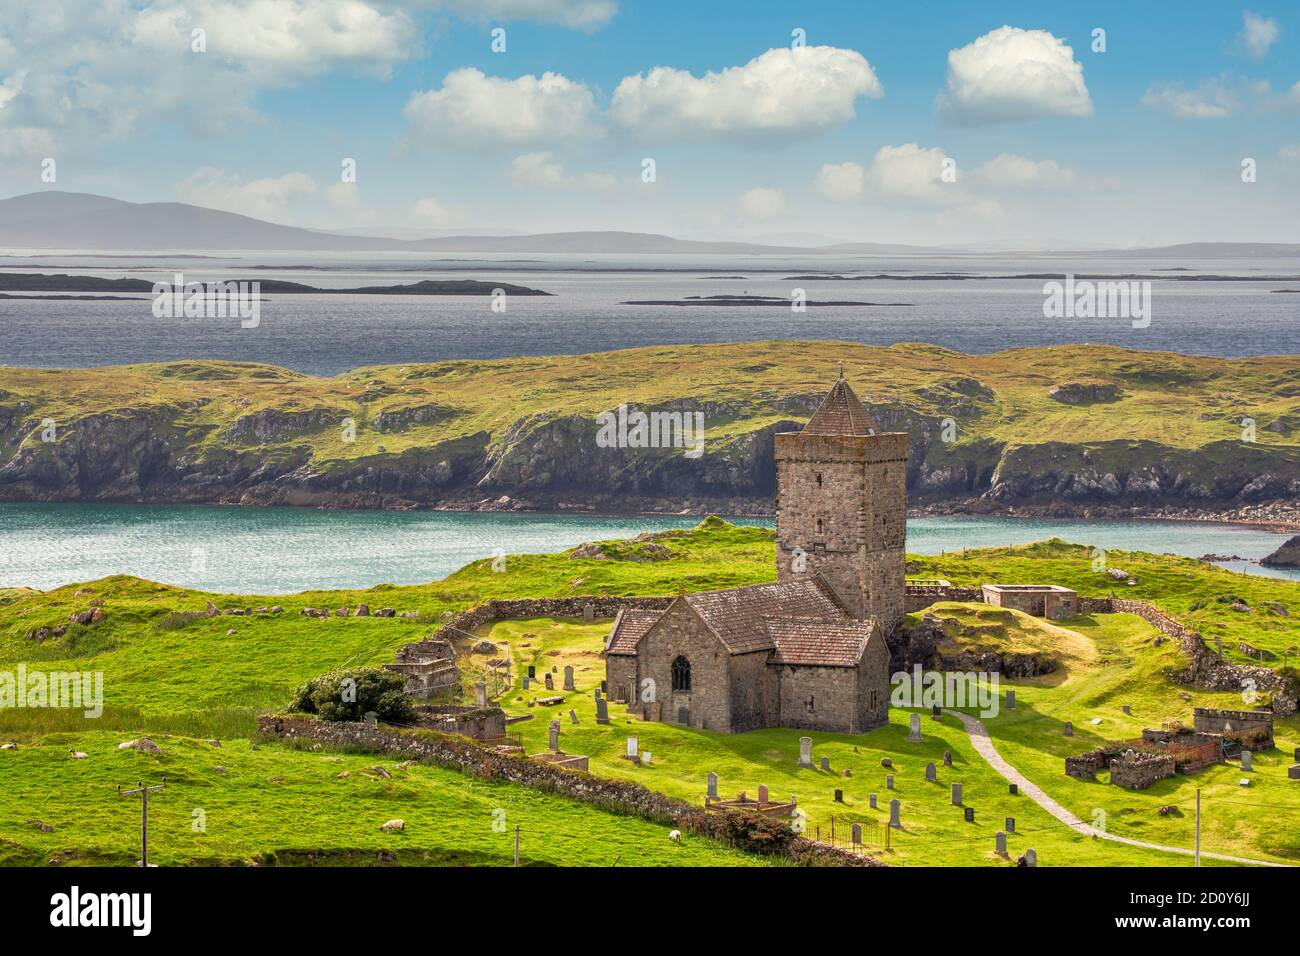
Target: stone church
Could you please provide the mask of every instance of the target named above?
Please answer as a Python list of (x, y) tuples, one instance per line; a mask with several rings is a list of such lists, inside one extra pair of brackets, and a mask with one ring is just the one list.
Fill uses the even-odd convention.
[(885, 638), (901, 626), (904, 612), (904, 547), (908, 434), (881, 433), (842, 374), (802, 431), (775, 435), (777, 483), (777, 583), (681, 595), (665, 611), (626, 609), (619, 614), (604, 646), (609, 695), (649, 718), (729, 733), (781, 726), (858, 734), (887, 722), (890, 654)]

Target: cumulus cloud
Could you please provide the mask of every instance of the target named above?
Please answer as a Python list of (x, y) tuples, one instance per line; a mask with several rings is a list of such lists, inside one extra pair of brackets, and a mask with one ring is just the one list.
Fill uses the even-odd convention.
[(1253, 13), (1249, 9), (1243, 12), (1243, 29), (1236, 39), (1237, 48), (1246, 56), (1254, 60), (1263, 60), (1280, 35), (1280, 29), (1276, 20), (1270, 17)]
[(779, 189), (761, 187), (748, 190), (740, 195), (737, 202), (737, 209), (743, 217), (750, 219), (772, 219), (784, 213), (786, 206), (785, 194)]
[(813, 184), (814, 191), (823, 198), (833, 202), (851, 202), (862, 198), (865, 189), (866, 169), (860, 164), (853, 161), (836, 164), (823, 164)]
[(509, 172), (511, 180), (518, 185), (556, 191), (570, 190), (605, 191), (618, 187), (619, 181), (614, 175), (599, 173), (584, 173), (573, 175), (566, 173), (561, 163), (554, 161), (550, 152), (541, 151), (519, 155), (512, 161)]
[(770, 138), (826, 129), (853, 119), (858, 97), (883, 97), (883, 88), (869, 62), (856, 51), (825, 46), (797, 48), (774, 48), (742, 65), (696, 76), (687, 71), (663, 66), (621, 80), (613, 95), (609, 115), (616, 125), (645, 141)]
[(291, 172), (278, 177), (245, 181), (216, 167), (206, 166), (197, 170), (176, 185), (176, 195), (184, 202), (272, 221), (285, 221), (295, 201), (300, 197), (315, 195), (320, 189), (311, 177), (301, 172)]
[(482, 21), (525, 21), (548, 24), (555, 24), (588, 32), (592, 32), (606, 25), (617, 12), (617, 4), (611, 0), (428, 0), (428, 6), (450, 12), (464, 18), (472, 18)]
[(943, 175), (947, 155), (941, 148), (923, 148), (914, 142), (897, 146), (884, 146), (877, 151), (867, 177), (876, 192), (884, 197), (933, 204), (941, 204), (954, 201), (959, 195), (952, 182), (944, 182)]
[(523, 145), (588, 135), (596, 106), (590, 89), (559, 74), (526, 75), (513, 79), (488, 76), (476, 68), (462, 68), (447, 74), (440, 89), (414, 93), (403, 111), (420, 139), (454, 149), (466, 147), (482, 148), (500, 145)]
[(1080, 188), (1098, 188), (1112, 184), (1082, 174), (1051, 159), (1037, 161), (1013, 154), (1000, 154), (972, 171), (971, 178), (978, 183), (994, 189), (1011, 190), (1044, 190)]
[(937, 106), (944, 120), (955, 125), (974, 125), (1052, 117), (1080, 117), (1092, 114), (1091, 99), (1084, 80), (1082, 64), (1076, 62), (1070, 45), (1048, 32), (1003, 26), (948, 54), (947, 86), (937, 97)]

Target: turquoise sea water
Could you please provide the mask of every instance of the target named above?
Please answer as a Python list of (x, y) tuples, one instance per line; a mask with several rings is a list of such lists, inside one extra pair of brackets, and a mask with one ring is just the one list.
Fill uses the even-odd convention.
[[(586, 541), (628, 537), (643, 531), (692, 526), (701, 519), (693, 516), (596, 517), (542, 514), (340, 511), (287, 508), (57, 504), (0, 504), (0, 586), (27, 586), (44, 589), (119, 573), (214, 592), (281, 594), (310, 589), (369, 587), (379, 583), (412, 584), (440, 578), (472, 560), (492, 556), (498, 548), (509, 554), (557, 552)], [(1199, 556), (1210, 552), (1257, 559), (1273, 551), (1287, 536), (1238, 526), (1188, 522), (1100, 522), (988, 517), (910, 518), (906, 548), (913, 554), (1022, 543), (1054, 536), (1099, 547)], [(1300, 573), (1271, 571), (1245, 561), (1227, 563), (1232, 569), (1300, 580)], [(737, 518), (736, 523), (772, 527), (771, 518)]]

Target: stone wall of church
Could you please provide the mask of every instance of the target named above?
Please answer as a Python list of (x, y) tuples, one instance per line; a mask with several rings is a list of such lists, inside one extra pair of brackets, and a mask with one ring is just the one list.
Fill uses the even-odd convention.
[(857, 668), (783, 665), (779, 667), (780, 707), (779, 722), (782, 727), (840, 732), (856, 732), (861, 729), (857, 726), (859, 709), (858, 696), (859, 684)]
[(733, 731), (739, 732), (779, 725), (779, 693), (776, 669), (767, 663), (771, 652), (767, 650), (730, 657), (731, 726)]
[(858, 682), (858, 702), (857, 731), (862, 732), (885, 724), (888, 720), (888, 713), (890, 690), (891, 656), (887, 643), (877, 635), (870, 640), (856, 673)]
[(622, 701), (627, 700), (629, 692), (628, 688), (634, 685), (636, 680), (637, 660), (635, 656), (615, 655), (606, 655), (606, 677), (607, 695), (611, 700)]
[[(731, 685), (731, 662), (725, 649), (708, 630), (695, 612), (684, 602), (676, 602), (640, 641), (636, 676), (643, 689), (647, 678), (653, 681), (654, 698), (660, 705), (660, 718), (667, 722), (678, 722), (681, 709), (685, 707), (690, 725), (716, 731), (734, 731), (733, 723), (728, 690)], [(687, 659), (691, 670), (691, 688), (689, 692), (672, 691), (672, 663), (679, 655)]]

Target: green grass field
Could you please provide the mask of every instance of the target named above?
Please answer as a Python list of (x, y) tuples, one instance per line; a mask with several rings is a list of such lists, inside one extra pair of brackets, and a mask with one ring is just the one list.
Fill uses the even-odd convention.
[[(491, 809), (518, 807), (529, 830), (620, 834), (589, 850), (557, 838), (546, 848), (525, 842), (525, 857), (536, 862), (606, 864), (627, 849), (620, 863), (734, 863), (732, 851), (714, 845), (668, 846), (661, 828), (425, 766), (381, 783), (356, 776), (376, 758), (317, 754), (248, 742), (256, 713), (282, 708), (296, 685), (332, 667), (389, 662), (398, 646), (430, 632), (440, 617), (492, 597), (592, 594), (668, 594), (771, 580), (773, 532), (708, 520), (697, 529), (659, 536), (671, 556), (661, 561), (622, 560), (636, 545), (609, 545), (604, 560), (555, 555), (511, 555), (502, 574), (482, 560), (429, 585), (266, 597), (201, 594), (120, 576), (45, 593), (16, 589), (0, 592), (0, 670), (103, 671), (106, 709), (97, 721), (67, 709), (0, 710), (0, 741), (17, 741), (19, 749), (0, 751), (0, 772), (16, 783), (0, 794), (0, 851), (5, 862), (40, 863), (75, 848), (83, 862), (132, 862), (135, 806), (115, 796), (114, 787), (166, 772), (171, 783), (156, 812), (175, 815), (156, 833), (159, 862), (318, 861), (367, 862), (398, 842), (398, 862), (504, 862), (505, 842), (490, 828)], [(890, 726), (859, 737), (814, 733), (815, 755), (831, 757), (831, 772), (796, 768), (799, 732), (776, 729), (731, 736), (632, 721), (616, 706), (610, 726), (595, 726), (593, 689), (604, 674), (598, 651), (608, 623), (537, 620), (498, 622), (489, 637), (510, 642), (516, 668), (574, 665), (578, 689), (557, 709), (532, 708), (517, 689), (502, 699), (509, 712), (534, 718), (515, 725), (532, 752), (545, 749), (549, 717), (561, 715), (563, 749), (589, 755), (596, 774), (634, 780), (685, 800), (702, 801), (707, 772), (717, 772), (724, 795), (767, 785), (776, 798), (796, 794), (810, 833), (842, 837), (850, 822), (880, 823), (888, 812), (881, 757), (892, 758), (905, 829), (869, 850), (901, 865), (1010, 865), (993, 855), (993, 834), (1009, 815), (1017, 818), (1012, 855), (1034, 846), (1043, 865), (1186, 865), (1187, 859), (1080, 837), (1008, 787), (974, 752), (955, 718), (924, 719), (925, 743), (906, 743), (907, 712), (895, 708)], [(989, 608), (951, 604), (932, 609), (971, 625), (970, 639), (1061, 655), (1061, 672), (1017, 684), (1020, 706), (986, 722), (1002, 755), (1083, 820), (1104, 809), (1111, 832), (1181, 846), (1190, 846), (1188, 806), (1200, 786), (1206, 807), (1204, 849), (1292, 863), (1300, 856), (1300, 787), (1284, 779), (1289, 748), (1300, 744), (1296, 718), (1278, 723), (1281, 750), (1257, 757), (1253, 787), (1238, 787), (1235, 765), (1167, 781), (1139, 794), (1064, 776), (1064, 755), (1089, 749), (1098, 738), (1126, 738), (1168, 719), (1187, 719), (1194, 705), (1243, 706), (1237, 697), (1191, 691), (1186, 700), (1164, 674), (1183, 663), (1171, 641), (1154, 648), (1151, 627), (1129, 615), (1104, 615), (1053, 624), (1013, 615), (1000, 636), (986, 631)], [(1136, 587), (1120, 587), (1092, 569), (1089, 548), (1047, 541), (1038, 545), (909, 559), (918, 577), (942, 576), (958, 584), (1050, 580), (1099, 596), (1114, 589), (1158, 604), (1210, 634), (1221, 633), (1231, 658), (1238, 638), (1282, 652), (1300, 637), (1300, 584), (1237, 575), (1184, 559), (1132, 553), (1107, 556), (1137, 577)], [(418, 611), (422, 618), (304, 618), (300, 608), (361, 603)], [(89, 607), (102, 605), (105, 619), (38, 644), (24, 635)], [(200, 612), (210, 599), (221, 608), (283, 605), (282, 614), (181, 619), (172, 612)], [(117, 742), (148, 733), (164, 747), (163, 760), (115, 750)], [(636, 767), (620, 758), (629, 732), (654, 756), (650, 767)], [(947, 799), (950, 782), (961, 781), (977, 822), (968, 825)], [(378, 825), (393, 816), (407, 819), (407, 834), (380, 834)], [(206, 835), (188, 830), (195, 807), (209, 814)], [(937, 785), (922, 778), (927, 760), (940, 765)], [(1293, 609), (1289, 618), (1263, 610), (1267, 600)], [(1232, 611), (1223, 595), (1241, 598), (1253, 611)], [(1063, 720), (1074, 721), (1077, 737), (1059, 736)], [(1182, 816), (1156, 816), (1161, 805), (1178, 806)], [(33, 817), (56, 827), (50, 834), (25, 821)], [(69, 760), (69, 747), (88, 753), (87, 760)], [(941, 766), (945, 749), (955, 755), (952, 769)], [(884, 841), (881, 829), (868, 826), (868, 839)], [(883, 810), (867, 808), (874, 791)]]

